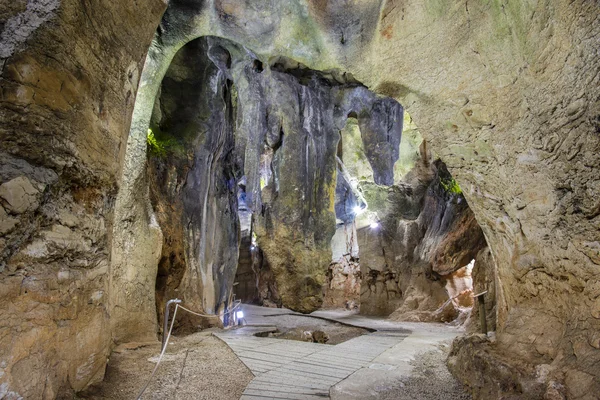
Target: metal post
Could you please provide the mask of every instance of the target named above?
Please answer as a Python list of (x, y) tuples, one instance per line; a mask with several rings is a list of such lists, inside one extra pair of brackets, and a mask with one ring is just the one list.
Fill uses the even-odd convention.
[(486, 291), (483, 292), (473, 296), (477, 298), (478, 302), (479, 313), (481, 329), (481, 332), (487, 336), (487, 322), (485, 304), (484, 295), (488, 292)]
[(166, 344), (166, 342), (167, 332), (169, 328), (168, 322), (170, 310), (170, 305), (174, 303), (176, 304), (180, 304), (182, 300), (178, 299), (172, 299), (168, 301), (167, 301), (165, 306), (164, 319), (162, 337), (162, 341), (161, 352), (164, 348)]

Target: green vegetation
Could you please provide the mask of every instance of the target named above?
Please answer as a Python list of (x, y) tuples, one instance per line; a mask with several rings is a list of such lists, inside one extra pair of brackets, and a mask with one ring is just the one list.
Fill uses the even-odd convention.
[(453, 177), (445, 178), (440, 177), (440, 183), (446, 192), (459, 195), (462, 194), (462, 190), (456, 181)]
[(166, 157), (168, 153), (173, 152), (177, 152), (183, 149), (179, 142), (174, 138), (162, 132), (157, 128), (149, 128), (147, 134), (147, 138), (148, 150), (151, 155), (162, 158)]

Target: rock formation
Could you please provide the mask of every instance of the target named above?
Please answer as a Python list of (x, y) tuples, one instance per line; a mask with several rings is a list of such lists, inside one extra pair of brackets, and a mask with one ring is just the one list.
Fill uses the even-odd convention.
[[(220, 0), (171, 0), (156, 33), (165, 2), (18, 0), (0, 5), (0, 132), (1, 150), (0, 267), (2, 331), (0, 338), (0, 394), (8, 398), (54, 398), (61, 389), (80, 389), (101, 377), (112, 340), (148, 339), (156, 334), (155, 283), (164, 235), (152, 208), (146, 164), (147, 135), (157, 94), (174, 56), (184, 45), (202, 36), (218, 36), (232, 42), (255, 61), (256, 72), (282, 62), (284, 71), (304, 66), (345, 84), (359, 82), (375, 93), (395, 98), (411, 113), (431, 149), (440, 156), (461, 187), (489, 245), (495, 263), (496, 341), (475, 335), (455, 341), (450, 367), (481, 398), (505, 397), (591, 399), (600, 391), (600, 288), (597, 278), (600, 261), (600, 115), (598, 46), (600, 5), (593, 1), (456, 2), (423, 0), (322, 1)], [(285, 283), (280, 296), (296, 308), (308, 311), (321, 304), (315, 288), (324, 282), (324, 269), (329, 263), (329, 241), (332, 235), (336, 140), (303, 132), (297, 118), (316, 107), (323, 118), (328, 90), (313, 83), (303, 86), (271, 73), (271, 88), (281, 88), (283, 99), (295, 100), (273, 109), (294, 108), (285, 114), (296, 118), (279, 125), (276, 114), (269, 113), (267, 144), (280, 167), (278, 197), (269, 199), (270, 210), (254, 209), (266, 256), (274, 260), (273, 271)], [(258, 165), (265, 143), (247, 140), (244, 153)], [(386, 149), (375, 164), (388, 168), (395, 155)], [(279, 235), (286, 248), (266, 243), (269, 231)], [(288, 193), (296, 187), (304, 194), (311, 187), (305, 202)], [(213, 197), (216, 211), (218, 198), (229, 198), (236, 185)], [(309, 163), (290, 156), (305, 147)], [(307, 183), (291, 174), (308, 167)], [(280, 266), (294, 254), (298, 256), (289, 271)], [(264, 189), (255, 175), (248, 191)], [(389, 174), (372, 171), (376, 179), (389, 183)], [(318, 261), (319, 267), (299, 259), (309, 255)], [(294, 105), (307, 102), (314, 106), (295, 110)], [(245, 89), (241, 80), (236, 84), (240, 94)], [(400, 199), (405, 193), (389, 193)]]
[[(121, 174), (122, 160), (139, 81), (147, 50), (166, 5), (162, 0), (135, 2), (25, 1), (2, 2), (0, 11), (0, 247), (0, 399), (54, 399), (62, 390), (79, 390), (102, 378), (112, 342), (111, 286), (109, 280), (113, 211)], [(135, 305), (149, 293), (131, 292), (128, 318), (130, 333), (155, 338), (155, 307), (135, 312)], [(151, 321), (145, 331), (143, 321)]]
[(358, 238), (361, 272), (363, 279), (361, 290), (361, 313), (372, 315), (390, 315), (393, 311), (392, 318), (415, 320), (443, 320), (447, 322), (454, 319), (456, 315), (434, 314), (436, 310), (449, 300), (445, 287), (454, 272), (467, 265), (486, 244), (483, 235), (463, 195), (451, 185), (455, 185), (444, 164), (437, 160), (434, 164), (424, 163), (418, 164), (400, 184), (388, 187), (362, 184), (363, 190), (370, 209), (377, 210), (378, 225), (374, 227), (367, 225), (358, 229)]
[[(149, 140), (154, 208), (164, 237), (159, 272), (161, 279), (157, 307), (161, 312), (167, 299), (179, 297), (190, 307), (211, 314), (222, 312), (231, 303), (230, 294), (238, 259), (239, 229), (237, 202), (236, 168), (234, 153), (235, 108), (233, 103), (234, 89), (231, 81), (208, 57), (227, 56), (222, 48), (210, 44), (205, 37), (189, 43), (179, 51), (165, 77), (155, 104)], [(198, 319), (188, 314), (178, 321)]]

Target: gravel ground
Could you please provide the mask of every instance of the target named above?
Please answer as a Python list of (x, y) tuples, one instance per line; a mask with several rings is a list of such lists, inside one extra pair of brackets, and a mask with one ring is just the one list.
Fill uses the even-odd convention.
[(471, 400), (472, 396), (465, 391), (464, 386), (457, 381), (450, 373), (446, 367), (445, 363), (450, 347), (448, 342), (439, 346), (437, 350), (429, 351), (418, 355), (415, 360), (410, 363), (413, 367), (410, 376), (402, 379), (390, 389), (382, 393), (380, 398), (383, 400)]
[[(178, 338), (173, 338), (154, 378), (142, 398), (146, 400), (172, 400), (227, 400), (238, 399), (247, 385), (253, 377), (251, 373), (226, 345), (217, 338), (206, 332), (201, 332)], [(160, 350), (158, 342), (149, 345), (139, 344), (120, 345), (111, 356), (104, 381), (79, 395), (76, 399), (103, 400), (130, 400), (135, 399), (139, 391), (150, 377)]]
[(327, 344), (335, 345), (356, 337), (370, 333), (365, 329), (352, 327), (342, 324), (308, 316), (286, 315), (274, 315), (266, 317), (268, 321), (277, 327), (279, 332), (271, 337), (290, 340), (302, 340), (301, 336), (304, 331), (312, 331), (321, 330), (329, 335), (329, 340)]

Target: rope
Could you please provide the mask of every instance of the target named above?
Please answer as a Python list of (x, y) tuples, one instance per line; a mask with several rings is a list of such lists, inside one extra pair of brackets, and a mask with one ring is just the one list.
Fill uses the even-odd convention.
[(180, 304), (176, 304), (172, 320), (165, 344), (161, 352), (156, 365), (150, 377), (144, 386), (141, 390), (137, 397), (137, 400), (140, 400), (143, 394), (149, 385), (153, 378), (158, 368), (167, 348), (168, 343), (171, 335), (175, 320), (176, 315), (179, 305)]
[(178, 307), (194, 315), (202, 317), (221, 317), (227, 314), (233, 313), (240, 305), (242, 301), (239, 301), (228, 311), (221, 314), (204, 314), (196, 312), (193, 311), (188, 309), (181, 305), (177, 305), (180, 306)]
[(176, 304), (171, 323), (167, 336), (164, 347), (162, 349), (156, 365), (150, 377), (144, 386), (141, 390), (136, 399), (139, 400), (149, 385), (155, 375), (158, 368), (167, 348), (170, 339), (174, 324), (178, 308), (180, 308), (194, 315), (202, 317), (220, 317), (234, 312), (241, 304), (241, 300), (238, 300), (234, 306), (228, 311), (221, 314), (204, 314), (195, 312), (190, 310), (179, 304)]

